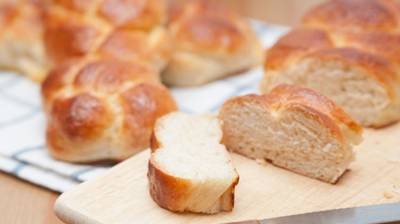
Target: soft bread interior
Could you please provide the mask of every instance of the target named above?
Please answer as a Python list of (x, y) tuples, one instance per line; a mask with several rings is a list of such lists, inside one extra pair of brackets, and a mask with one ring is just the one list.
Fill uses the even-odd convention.
[(347, 66), (335, 61), (323, 61), (316, 59), (308, 58), (292, 64), (284, 69), (276, 71), (267, 71), (266, 77), (261, 86), (261, 91), (265, 93), (269, 92), (272, 88), (281, 83), (294, 84), (314, 89), (333, 100), (355, 119), (360, 123), (366, 126), (379, 126), (379, 124), (392, 122), (396, 120), (400, 111), (400, 102), (393, 103), (388, 93), (382, 85), (361, 69)]
[[(190, 183), (184, 200), (175, 199), (181, 203), (178, 210), (187, 211), (209, 213), (214, 213), (224, 209), (225, 194), (231, 194), (230, 189), (233, 183), (237, 181), (238, 176), (232, 164), (229, 154), (224, 145), (220, 144), (222, 133), (219, 120), (212, 116), (195, 116), (177, 112), (168, 115), (160, 119), (157, 123), (155, 131), (156, 138), (160, 146), (152, 155), (151, 162), (168, 175), (186, 182)], [(232, 209), (228, 206), (227, 211)]]
[[(210, 116), (192, 116), (181, 113), (175, 113), (162, 120), (161, 125), (157, 127), (157, 138), (162, 143), (162, 147), (156, 151), (154, 158), (159, 164), (161, 168), (169, 173), (183, 178), (192, 179), (205, 179), (212, 178), (219, 179), (228, 178), (233, 172), (230, 162), (230, 158), (227, 154), (225, 146), (219, 143), (222, 136), (222, 134), (218, 120)], [(204, 164), (206, 160), (209, 165)]]
[(227, 106), (222, 110), (220, 115), (223, 120), (224, 142), (229, 149), (254, 159), (264, 159), (271, 162), (276, 165), (310, 177), (333, 183), (342, 175), (347, 168), (349, 164), (353, 159), (353, 153), (349, 143), (342, 144), (339, 139), (334, 137), (329, 129), (323, 125), (316, 119), (310, 115), (296, 110), (275, 111), (266, 107), (256, 102), (248, 102), (240, 104)]

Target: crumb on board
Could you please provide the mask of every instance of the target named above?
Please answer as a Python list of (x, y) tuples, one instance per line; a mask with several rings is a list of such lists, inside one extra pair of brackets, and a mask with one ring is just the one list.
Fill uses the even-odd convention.
[(386, 199), (390, 199), (394, 197), (395, 195), (392, 193), (394, 192), (386, 191), (383, 193), (383, 195)]
[(258, 164), (263, 165), (264, 165), (264, 166), (268, 164), (268, 163), (265, 159), (261, 159), (259, 158), (255, 160)]

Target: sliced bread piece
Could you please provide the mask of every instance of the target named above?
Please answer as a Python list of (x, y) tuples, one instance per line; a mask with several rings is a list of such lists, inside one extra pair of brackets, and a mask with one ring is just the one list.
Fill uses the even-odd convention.
[(361, 139), (362, 128), (356, 123), (341, 109), (335, 105), (332, 101), (312, 90), (289, 85), (279, 85), (266, 95), (250, 95), (233, 98), (225, 103), (220, 112), (220, 118), (223, 122), (223, 142), (228, 149), (254, 159), (264, 159), (278, 166), (303, 175), (334, 184), (346, 170), (353, 159), (353, 153), (352, 146), (358, 144)]
[(232, 164), (230, 156), (224, 145), (220, 144), (222, 137), (222, 131), (220, 126), (220, 122), (215, 116), (200, 116), (190, 115), (179, 112), (175, 112), (160, 118), (157, 122), (154, 131), (151, 148), (152, 152), (149, 164), (148, 177), (149, 181), (150, 193), (154, 201), (160, 206), (171, 211), (178, 212), (186, 212), (205, 213), (210, 214), (222, 211), (232, 211), (234, 204), (234, 189), (238, 182), (239, 177)]

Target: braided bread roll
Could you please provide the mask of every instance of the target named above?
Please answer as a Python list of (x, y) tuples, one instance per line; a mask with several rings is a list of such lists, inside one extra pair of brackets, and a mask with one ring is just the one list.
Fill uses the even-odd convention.
[(182, 86), (187, 86), (200, 85), (218, 79), (244, 71), (260, 63), (262, 56), (262, 49), (255, 33), (245, 19), (224, 7), (213, 2), (207, 1), (187, 1), (180, 5), (172, 8), (168, 26), (168, 30), (172, 41), (173, 48), (170, 62), (162, 75), (163, 80), (167, 85)]
[(381, 127), (400, 120), (400, 35), (398, 31), (400, 24), (400, 5), (390, 0), (331, 0), (316, 7), (305, 15), (302, 26), (295, 29), (284, 36), (272, 47), (267, 52), (265, 63), (265, 76), (261, 84), (261, 92), (266, 93), (280, 83), (295, 84), (315, 89), (332, 99), (362, 125), (370, 127)]
[(165, 64), (163, 48), (159, 49), (158, 45), (165, 40), (161, 36), (165, 11), (163, 0), (101, 0), (80, 1), (76, 0), (55, 0), (53, 10), (47, 13), (45, 40), (49, 56), (57, 66), (52, 70), (42, 86), (43, 105), (48, 119), (47, 134), (47, 143), (51, 155), (58, 159), (73, 162), (89, 162), (105, 160), (123, 160), (140, 151), (149, 147), (152, 130), (157, 118), (177, 109), (175, 102), (168, 90), (159, 82), (159, 71)]
[(168, 90), (158, 80), (158, 74), (151, 66), (132, 63), (132, 64), (111, 59), (81, 59), (67, 62), (55, 68), (43, 83), (42, 88), (43, 101), (48, 120), (47, 135), (47, 142), (49, 150), (52, 156), (58, 159), (73, 162), (89, 162), (105, 160), (123, 160), (136, 153), (149, 147), (152, 129), (157, 118), (172, 111), (176, 110), (176, 105)]
[(9, 0), (0, 2), (0, 25), (1, 29), (0, 38), (0, 70), (11, 70), (23, 74), (36, 81), (42, 81), (46, 74), (48, 68), (48, 64), (42, 42), (44, 0)]
[(53, 3), (46, 14), (44, 39), (47, 53), (54, 64), (59, 64), (69, 59), (95, 53), (105, 58), (115, 58), (133, 63), (140, 61), (148, 63), (160, 72), (165, 67), (169, 56), (169, 41), (163, 26), (166, 21), (166, 6), (164, 0), (87, 0), (83, 1), (75, 0), (53, 0)]

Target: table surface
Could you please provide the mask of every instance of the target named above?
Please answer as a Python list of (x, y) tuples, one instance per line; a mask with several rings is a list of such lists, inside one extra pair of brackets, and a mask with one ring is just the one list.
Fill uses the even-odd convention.
[[(58, 194), (39, 187), (0, 172), (0, 208), (1, 214), (0, 219), (0, 223), (26, 224), (61, 223), (55, 216), (53, 210), (53, 206)], [(224, 0), (234, 9), (239, 11), (244, 15), (261, 19), (268, 22), (286, 25), (294, 25), (299, 19), (304, 11), (315, 4), (323, 0), (301, 0), (303, 1), (293, 0)]]

